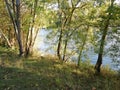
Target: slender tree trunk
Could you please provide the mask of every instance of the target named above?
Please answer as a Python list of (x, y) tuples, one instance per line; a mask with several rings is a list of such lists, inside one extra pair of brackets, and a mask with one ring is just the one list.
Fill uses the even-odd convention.
[[(10, 16), (10, 18), (12, 22), (14, 27), (15, 33), (17, 35), (17, 29), (15, 21), (10, 8), (9, 5), (8, 0), (5, 0), (6, 5), (8, 12)], [(17, 37), (18, 36), (16, 36), (16, 37)]]
[[(67, 48), (68, 41), (70, 37), (72, 34), (72, 32), (70, 36), (69, 33), (70, 32), (67, 32), (66, 37), (64, 49), (63, 54), (63, 61), (65, 61), (66, 52)], [(65, 26), (67, 26), (67, 24), (69, 29), (67, 30), (70, 30), (70, 26), (69, 25), (70, 25), (72, 16), (75, 9), (75, 6), (71, 11), (70, 17), (69, 15), (67, 19), (66, 18)]]
[(66, 21), (67, 23), (67, 19), (66, 17), (65, 21), (62, 22), (61, 20), (62, 24), (61, 22), (60, 33), (58, 44), (57, 49), (57, 55), (60, 60), (61, 60), (61, 52), (60, 54), (62, 42), (63, 35), (63, 31), (65, 27)]
[[(60, 54), (60, 51), (61, 51), (62, 39), (63, 38), (63, 31), (65, 29), (65, 27), (71, 27), (69, 26), (71, 22), (71, 19), (74, 12), (75, 11), (76, 7), (78, 5), (81, 0), (78, 0), (77, 3), (75, 5), (72, 4), (72, 10), (71, 10), (70, 15), (67, 16), (67, 15), (64, 16), (65, 17), (64, 19), (62, 18), (62, 12), (61, 11), (62, 11), (61, 8), (60, 8), (61, 6), (60, 6), (60, 0), (57, 0), (58, 1), (58, 7), (60, 9), (60, 12), (59, 12), (59, 18), (61, 22), (61, 25), (59, 27), (62, 27), (60, 28), (60, 36), (59, 36), (59, 42), (58, 42), (58, 46), (57, 46), (57, 55), (59, 59), (61, 59), (61, 54)], [(68, 40), (66, 40), (66, 42), (65, 42), (64, 51), (63, 51), (63, 58), (62, 59), (65, 60), (66, 50), (67, 49), (67, 43), (68, 43)], [(63, 20), (62, 19), (63, 19)]]
[[(13, 24), (14, 28), (14, 29), (18, 43), (19, 47), (19, 55), (22, 56), (23, 52), (22, 40), (21, 39), (21, 34), (20, 21), (20, 0), (16, 0), (16, 12), (15, 9), (15, 3), (14, 5), (15, 1), (13, 0), (12, 0), (13, 8), (13, 13), (11, 10), (9, 5), (8, 0), (5, 0), (5, 1), (9, 15), (10, 15), (10, 18)], [(13, 17), (13, 15), (14, 15), (14, 16)]]
[(89, 27), (88, 25), (87, 30), (85, 36), (85, 40), (84, 38), (83, 43), (79, 52), (78, 61), (77, 65), (78, 64), (79, 67), (80, 65), (81, 60), (82, 52), (86, 43), (87, 38), (88, 34)]
[[(101, 42), (99, 50), (98, 58), (95, 66), (96, 73), (100, 73), (100, 69), (102, 62), (103, 53), (105, 40), (107, 33), (109, 25), (110, 20), (112, 15), (110, 11), (109, 12), (106, 22), (105, 20), (105, 25), (103, 29), (103, 34), (102, 35)], [(111, 6), (108, 8), (111, 8), (112, 11), (113, 5), (114, 0), (111, 1)]]
[(68, 38), (68, 33), (65, 41), (65, 44), (63, 54), (63, 59), (61, 60), (65, 61), (66, 53), (68, 41), (68, 40), (67, 36)]
[(80, 66), (81, 58), (84, 45), (82, 45), (82, 48), (79, 52), (78, 61), (77, 65)]
[(98, 57), (97, 62), (95, 66), (96, 72), (100, 72), (100, 68), (102, 63), (102, 59), (103, 53), (104, 48), (105, 38), (107, 34), (108, 27), (109, 23), (109, 19), (103, 31), (103, 35), (102, 35), (100, 47)]
[(35, 34), (33, 41), (31, 45), (33, 47), (35, 43), (39, 30), (39, 28), (38, 28)]
[(38, 0), (35, 0), (33, 6), (34, 4), (34, 7), (33, 12), (31, 8), (31, 12), (32, 16), (33, 14), (32, 20), (33, 21), (29, 23), (33, 25), (30, 25), (30, 29), (27, 34), (26, 44), (26, 48), (25, 52), (26, 50), (25, 54), (26, 58), (32, 51), (33, 45), (34, 45), (34, 41), (36, 37), (38, 35), (36, 35), (33, 40), (33, 31), (35, 20), (36, 11), (38, 2)]
[(20, 0), (16, 0), (16, 23), (18, 34), (18, 41), (19, 49), (20, 55), (19, 53), (20, 57), (23, 53), (23, 48), (21, 36), (21, 32), (20, 21)]
[(61, 48), (62, 36), (63, 32), (61, 28), (60, 33), (59, 40), (57, 50), (57, 55), (60, 60), (61, 58), (60, 50)]
[(12, 45), (11, 44), (8, 38), (2, 31), (1, 29), (0, 32), (5, 40), (6, 40), (9, 47), (11, 48)]

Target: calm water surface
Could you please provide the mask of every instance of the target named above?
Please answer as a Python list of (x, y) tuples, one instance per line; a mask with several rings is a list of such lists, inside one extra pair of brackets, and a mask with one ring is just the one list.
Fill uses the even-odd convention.
[[(36, 40), (35, 46), (36, 46), (39, 51), (43, 54), (47, 54), (45, 53), (54, 55), (55, 53), (55, 51), (52, 47), (54, 46), (49, 43), (44, 42), (46, 41), (46, 37), (49, 32), (46, 30), (43, 29), (39, 31), (38, 36)], [(105, 56), (103, 56), (103, 60), (102, 65), (105, 66), (107, 65), (111, 68), (116, 70), (120, 69), (119, 66), (115, 66), (115, 64), (113, 63), (111, 58), (107, 55)], [(98, 56), (95, 52), (94, 54), (94, 50), (91, 49), (87, 51), (86, 54), (88, 57), (91, 63), (94, 64), (96, 63)], [(71, 57), (72, 61), (77, 62), (77, 56), (75, 55), (76, 56)], [(85, 60), (84, 56), (82, 59)]]

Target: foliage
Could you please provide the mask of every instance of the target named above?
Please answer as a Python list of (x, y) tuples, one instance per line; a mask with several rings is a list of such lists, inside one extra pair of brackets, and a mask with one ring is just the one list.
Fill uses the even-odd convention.
[[(0, 45), (9, 47), (8, 46), (12, 49), (19, 51), (19, 41), (21, 41), (21, 46), (23, 46), (23, 51), (26, 55), (27, 57), (27, 53), (31, 55), (34, 48), (38, 48), (33, 44), (39, 42), (40, 40), (35, 41), (38, 36), (39, 38), (39, 35), (37, 35), (41, 29), (44, 29), (49, 32), (47, 37), (44, 41), (48, 43), (48, 46), (50, 43), (50, 47), (48, 49), (54, 48), (55, 53), (56, 53), (60, 60), (67, 61), (71, 59), (72, 57), (77, 56), (78, 64), (83, 62), (80, 62), (83, 58), (88, 57), (84, 54), (91, 48), (91, 46), (93, 51), (99, 55), (102, 50), (102, 55), (105, 55), (105, 53), (109, 53), (114, 62), (118, 65), (120, 64), (119, 57), (120, 56), (119, 49), (119, 40), (120, 12), (120, 5), (114, 2), (112, 6), (111, 3), (116, 0), (17, 0), (21, 2), (20, 7), (16, 7), (15, 2), (16, 0), (3, 0), (8, 2), (8, 4), (6, 4), (1, 0), (0, 3)], [(108, 49), (108, 43), (109, 45), (111, 41), (115, 40), (115, 42), (111, 44), (110, 48), (106, 51), (106, 46)], [(11, 12), (12, 19), (10, 19), (10, 14), (8, 14), (7, 8), (8, 6)], [(20, 29), (20, 32), (16, 32), (16, 30), (14, 30), (16, 27)], [(18, 37), (14, 37), (19, 35), (19, 39), (21, 36), (21, 40), (18, 40)], [(19, 8), (18, 13), (19, 11), (20, 17), (17, 12), (17, 8)], [(16, 17), (19, 16), (19, 19)], [(17, 25), (18, 23), (19, 21), (19, 25)], [(59, 80), (56, 81), (60, 82)], [(103, 37), (104, 39), (101, 38)], [(101, 47), (100, 49), (98, 48)]]
[(109, 45), (109, 47), (107, 51), (109, 51), (109, 53), (108, 53), (113, 60), (113, 63), (114, 61), (116, 65), (119, 66), (120, 64), (120, 46), (119, 48), (120, 42), (120, 32), (119, 28), (115, 28), (113, 32), (109, 32), (108, 41), (112, 41)]

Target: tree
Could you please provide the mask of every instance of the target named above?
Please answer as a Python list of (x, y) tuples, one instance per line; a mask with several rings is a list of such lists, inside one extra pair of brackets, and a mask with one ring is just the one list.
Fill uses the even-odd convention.
[[(26, 41), (25, 54), (26, 56), (30, 55), (28, 54), (32, 52), (31, 50), (34, 44), (38, 31), (38, 29), (36, 34), (33, 41), (33, 31), (35, 22), (35, 18), (38, 4), (38, 0), (34, 0), (36, 1), (33, 1), (33, 3), (31, 7), (31, 13), (30, 13), (32, 16), (32, 18), (29, 24), (29, 28), (27, 29), (29, 29), (27, 33)], [(34, 7), (34, 8), (33, 9), (33, 7)]]
[(20, 20), (20, 0), (12, 0), (12, 7), (13, 7), (11, 10), (8, 0), (5, 0), (6, 5), (8, 12), (10, 16), (10, 18), (13, 24), (14, 28), (14, 29), (18, 43), (19, 47), (19, 55), (22, 56), (23, 54), (23, 48), (21, 36), (21, 29), (20, 25), (21, 27)]
[(1, 10), (0, 15), (0, 34), (1, 36), (0, 45), (8, 47), (13, 49), (14, 47), (13, 39), (14, 41), (15, 39), (15, 37), (12, 24), (11, 25), (11, 20), (10, 19), (7, 10), (6, 12), (5, 3), (2, 1), (0, 1), (0, 12)]
[[(72, 35), (74, 31), (74, 29), (71, 29), (72, 27), (71, 23), (75, 21), (72, 21), (72, 18), (75, 10), (79, 8), (82, 8), (84, 5), (79, 6), (80, 0), (74, 1), (73, 0), (69, 1), (61, 1), (61, 2), (58, 0), (58, 9), (59, 7), (58, 13), (59, 17), (58, 15), (59, 19), (58, 24), (58, 28), (60, 31), (59, 30), (60, 35), (59, 36), (57, 50), (57, 54), (58, 58), (64, 60), (62, 61), (67, 61), (65, 60), (67, 47), (68, 41)], [(64, 42), (63, 55), (60, 54), (62, 47), (62, 41)], [(61, 40), (64, 38), (65, 40)], [(63, 58), (60, 57), (63, 56)]]
[(78, 62), (79, 63), (77, 63), (79, 67), (80, 65), (81, 58), (82, 56), (82, 52), (86, 43), (88, 35), (89, 26), (88, 25), (85, 32), (82, 33), (84, 33), (82, 37), (82, 41), (83, 39), (82, 44), (79, 48), (79, 49)]
[(100, 45), (98, 57), (95, 67), (96, 72), (99, 73), (100, 72), (100, 68), (102, 63), (102, 59), (104, 47), (105, 39), (108, 31), (109, 23), (110, 25), (110, 20), (112, 16), (112, 12), (114, 0), (111, 0), (111, 4), (109, 8), (108, 9), (108, 13), (107, 17), (103, 20), (104, 26), (102, 27), (101, 28), (103, 32), (101, 39), (101, 44)]
[(9, 15), (10, 15), (10, 18), (13, 24), (16, 37), (16, 38), (18, 42), (19, 51), (20, 57), (23, 53), (24, 51), (25, 56), (27, 56), (32, 53), (32, 51), (35, 41), (36, 38), (39, 30), (41, 28), (39, 27), (43, 25), (44, 24), (42, 24), (40, 19), (41, 15), (40, 12), (43, 11), (44, 6), (43, 4), (45, 3), (41, 4), (42, 1), (35, 0), (29, 1), (31, 0), (22, 0), (20, 3), (20, 0), (16, 0), (8, 1), (10, 0), (5, 0), (5, 1)]

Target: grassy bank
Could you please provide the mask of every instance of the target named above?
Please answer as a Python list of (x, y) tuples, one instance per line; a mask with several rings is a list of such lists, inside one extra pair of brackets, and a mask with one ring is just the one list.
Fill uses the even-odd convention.
[(0, 51), (0, 90), (120, 90), (120, 75), (119, 75), (114, 71), (111, 70), (107, 68), (102, 68), (102, 71), (100, 75), (94, 75), (94, 67), (87, 62), (80, 64), (82, 65), (78, 68), (75, 64), (67, 63), (63, 63), (58, 60), (57, 59), (50, 56), (42, 57), (36, 57), (22, 58), (18, 57), (16, 53), (12, 51), (7, 49), (1, 48)]

